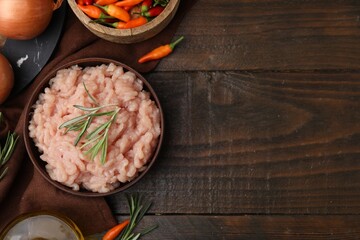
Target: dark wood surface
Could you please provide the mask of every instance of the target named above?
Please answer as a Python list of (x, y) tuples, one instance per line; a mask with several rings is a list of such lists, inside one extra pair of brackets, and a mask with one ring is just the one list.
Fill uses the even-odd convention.
[[(166, 117), (166, 124), (164, 145), (156, 163), (146, 176), (127, 192), (141, 192), (155, 202), (143, 224), (157, 223), (159, 228), (143, 239), (360, 239), (360, 0), (308, 0), (304, 1), (256, 0), (199, 0), (186, 16), (177, 32), (177, 36), (184, 35), (185, 39), (172, 55), (161, 61), (155, 72), (145, 75), (158, 94)], [(107, 199), (120, 220), (128, 214), (124, 194), (118, 194)]]

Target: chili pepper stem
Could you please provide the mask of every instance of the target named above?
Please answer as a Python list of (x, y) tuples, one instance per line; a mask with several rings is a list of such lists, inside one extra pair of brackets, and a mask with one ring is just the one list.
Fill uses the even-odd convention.
[(169, 45), (171, 49), (174, 49), (177, 44), (181, 42), (184, 38), (184, 36), (181, 36), (180, 38), (173, 42), (169, 44)]
[(93, 5), (105, 11), (107, 11), (107, 7), (108, 9), (107, 5), (103, 6), (96, 3), (93, 4)]

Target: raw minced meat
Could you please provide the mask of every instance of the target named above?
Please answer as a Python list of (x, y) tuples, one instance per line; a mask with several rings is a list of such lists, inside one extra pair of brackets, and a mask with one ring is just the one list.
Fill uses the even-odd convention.
[[(50, 86), (41, 93), (34, 107), (34, 111), (29, 127), (29, 132), (41, 154), (40, 158), (47, 163), (46, 170), (52, 179), (72, 188), (78, 191), (81, 187), (94, 192), (107, 192), (113, 190), (121, 184), (130, 181), (146, 168), (146, 164), (150, 159), (157, 145), (160, 132), (160, 112), (154, 101), (150, 99), (150, 94), (143, 89), (143, 83), (132, 71), (125, 71), (121, 66), (117, 66), (112, 64), (82, 68), (75, 66), (65, 69), (59, 70), (54, 78), (50, 80)], [(58, 129), (61, 124), (85, 113), (81, 110), (76, 108), (72, 105), (79, 105), (89, 107), (95, 105), (84, 88), (84, 82), (88, 91), (100, 105), (115, 105), (121, 108), (109, 131), (106, 163), (102, 164), (100, 160), (100, 153), (92, 161), (79, 147), (86, 142), (83, 137), (75, 147), (74, 142), (79, 132), (71, 131), (65, 134), (65, 129)], [(89, 128), (88, 132), (108, 120), (106, 116), (94, 118)]]

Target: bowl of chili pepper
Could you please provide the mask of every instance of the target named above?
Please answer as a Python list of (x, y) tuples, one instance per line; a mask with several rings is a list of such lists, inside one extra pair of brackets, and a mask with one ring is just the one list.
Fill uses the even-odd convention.
[(126, 44), (144, 41), (154, 36), (164, 29), (170, 22), (173, 18), (179, 6), (180, 0), (68, 0), (69, 5), (74, 13), (84, 26), (90, 30), (94, 34), (101, 38), (112, 42)]

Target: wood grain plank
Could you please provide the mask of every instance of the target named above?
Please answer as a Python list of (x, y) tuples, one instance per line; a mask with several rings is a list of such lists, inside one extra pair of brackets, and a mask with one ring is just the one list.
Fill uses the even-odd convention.
[(360, 65), (360, 1), (352, 0), (337, 0), (333, 1), (321, 0), (302, 1), (256, 0), (226, 0), (222, 1), (214, 0), (207, 1), (199, 0), (196, 4), (187, 14), (176, 34), (184, 35), (185, 39), (177, 48), (173, 54), (160, 62), (157, 71), (202, 70), (293, 70), (330, 69), (344, 69), (348, 70), (359, 69)]
[[(310, 239), (324, 239), (328, 240), (335, 239), (359, 239), (360, 233), (360, 216), (173, 216), (146, 216), (139, 227), (141, 229), (154, 224), (158, 224), (158, 228), (148, 235), (143, 238), (144, 240), (159, 239), (165, 240), (167, 239), (186, 240), (191, 239), (238, 240), (247, 239), (245, 240), (284, 239), (299, 239), (303, 240)], [(120, 222), (125, 217), (119, 217)]]
[[(323, 73), (253, 73), (231, 72), (165, 72), (151, 74), (147, 76), (159, 96), (165, 115), (165, 137), (163, 147), (156, 163), (144, 178), (129, 190), (129, 192), (141, 192), (154, 199), (155, 203), (152, 213), (199, 214), (348, 214), (360, 214), (360, 82), (360, 74), (350, 73), (327, 74)], [(108, 198), (115, 213), (123, 213), (125, 204), (121, 194)]]

